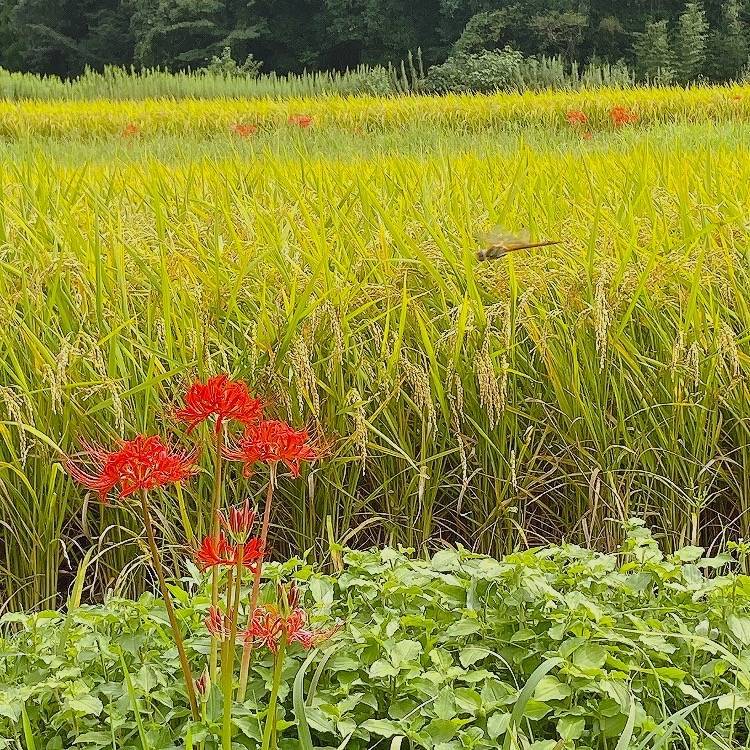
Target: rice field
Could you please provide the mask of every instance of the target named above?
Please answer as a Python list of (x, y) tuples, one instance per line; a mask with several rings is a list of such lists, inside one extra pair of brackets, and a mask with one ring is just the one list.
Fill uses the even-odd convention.
[[(0, 102), (0, 432), (0, 600), (13, 609), (52, 605), (86, 551), (93, 548), (94, 589), (137, 590), (142, 562), (137, 517), (82, 497), (59, 464), (81, 435), (103, 442), (145, 431), (182, 430), (160, 404), (173, 401), (191, 379), (225, 370), (254, 384), (280, 417), (323, 430), (331, 444), (330, 459), (309, 472), (304, 483), (280, 484), (274, 551), (306, 551), (325, 564), (333, 543), (363, 546), (378, 543), (434, 550), (449, 542), (494, 555), (562, 538), (609, 550), (621, 541), (621, 520), (645, 517), (667, 549), (699, 543), (710, 549), (750, 532), (750, 359), (750, 87), (717, 88), (612, 90), (458, 97), (56, 102)], [(201, 477), (185, 486), (180, 509), (165, 494), (158, 523), (174, 551), (194, 534), (210, 500), (210, 478)], [(561, 243), (484, 263), (477, 261), (478, 233), (497, 225)], [(610, 114), (619, 105), (638, 118), (618, 128)], [(255, 486), (237, 475), (237, 500)], [(586, 113), (584, 127), (567, 122), (571, 110)]]

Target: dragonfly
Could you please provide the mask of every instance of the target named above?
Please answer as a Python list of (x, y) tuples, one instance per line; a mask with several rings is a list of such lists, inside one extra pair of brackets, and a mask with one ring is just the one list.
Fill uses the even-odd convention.
[(513, 251), (535, 248), (558, 244), (560, 241), (551, 241), (531, 242), (528, 230), (517, 233), (508, 232), (497, 226), (487, 232), (480, 233), (479, 240), (483, 246), (477, 252), (477, 259), (481, 261), (498, 259)]

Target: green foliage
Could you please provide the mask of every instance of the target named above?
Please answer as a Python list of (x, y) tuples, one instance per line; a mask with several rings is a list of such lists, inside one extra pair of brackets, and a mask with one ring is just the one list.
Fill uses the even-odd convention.
[(133, 47), (128, 28), (127, 16), (119, 0), (12, 0), (7, 6), (9, 10), (5, 12), (0, 11), (0, 41), (6, 33), (12, 40), (7, 61), (3, 53), (4, 48), (0, 47), (0, 64), (15, 64), (23, 69), (40, 73), (60, 71), (76, 75), (87, 67), (101, 68), (105, 64), (121, 65), (132, 60)]
[(721, 23), (720, 27), (712, 32), (709, 46), (710, 54), (710, 70), (711, 76), (714, 80), (739, 79), (747, 63), (750, 50), (748, 46), (747, 29), (741, 18), (742, 4), (737, 0), (726, 0), (723, 5)]
[(220, 76), (224, 78), (250, 78), (254, 79), (258, 77), (262, 64), (260, 61), (256, 61), (250, 53), (244, 63), (240, 65), (232, 56), (231, 48), (225, 45), (220, 56), (213, 56), (206, 69), (206, 74), (213, 76)]
[[(742, 36), (743, 0), (707, 0), (705, 19), (701, 21), (701, 9), (690, 3), (686, 10), (681, 0), (663, 0), (658, 3), (579, 2), (571, 0), (523, 0), (500, 4), (486, 0), (305, 0), (273, 3), (263, 0), (8, 0), (0, 8), (0, 67), (75, 77), (88, 67), (98, 70), (112, 64), (184, 70), (204, 67), (228, 45), (235, 60), (263, 59), (265, 70), (281, 73), (395, 65), (421, 47), (426, 65), (440, 65), (450, 57), (470, 55), (508, 46), (528, 56), (561, 55), (569, 67), (575, 60), (583, 67), (595, 59), (611, 64), (623, 59), (630, 65), (635, 62), (631, 39), (649, 23), (665, 22), (677, 31), (681, 73), (689, 81), (704, 69), (707, 55), (717, 62), (709, 67), (713, 76), (735, 75), (746, 41)], [(710, 24), (711, 38), (717, 40), (719, 55), (706, 48), (705, 23)], [(730, 56), (721, 64), (723, 46)]]
[(684, 13), (680, 15), (677, 29), (675, 47), (675, 66), (676, 78), (680, 83), (685, 84), (696, 81), (704, 72), (706, 61), (706, 48), (709, 29), (704, 9), (700, 2), (687, 2)]
[(645, 80), (657, 85), (668, 85), (674, 80), (674, 58), (670, 43), (667, 21), (650, 22), (646, 23), (645, 31), (637, 36), (634, 46), (637, 74), (641, 80)]
[(476, 54), (488, 49), (493, 50), (501, 48), (507, 37), (508, 29), (514, 19), (514, 11), (510, 8), (503, 8), (497, 10), (481, 12), (471, 17), (458, 40), (454, 43), (453, 52), (457, 55), (465, 55)]
[(605, 86), (619, 86), (624, 88), (633, 85), (633, 75), (623, 62), (612, 65), (598, 61), (592, 61), (582, 71), (577, 64), (569, 65), (560, 57), (525, 57), (518, 51), (507, 47), (503, 50), (486, 50), (472, 54), (458, 54), (451, 57), (444, 63), (430, 68), (423, 86), (424, 90), (442, 93), (489, 92), (505, 90), (528, 90), (593, 88)]
[(131, 12), (131, 30), (135, 41), (135, 63), (141, 66), (203, 67), (222, 55), (227, 47), (241, 59), (252, 53), (247, 43), (257, 38), (264, 27), (263, 21), (253, 14), (248, 12), (252, 4), (214, 0), (125, 0)]
[(520, 71), (524, 56), (520, 52), (507, 48), (499, 51), (483, 51), (479, 53), (452, 57), (442, 64), (429, 69), (426, 84), (428, 90), (439, 92), (461, 92), (474, 91), (486, 93), (494, 91), (513, 88), (520, 81)]
[(580, 51), (580, 47), (588, 21), (588, 17), (581, 12), (552, 10), (546, 13), (536, 15), (531, 21), (530, 26), (537, 34), (542, 46), (541, 52), (564, 55), (569, 61), (575, 60)]
[[(620, 555), (604, 555), (570, 545), (515, 553), (499, 561), (463, 551), (443, 550), (427, 562), (394, 549), (344, 553), (345, 569), (336, 577), (321, 575), (299, 561), (285, 564), (284, 575), (294, 572), (306, 590), (306, 604), (322, 622), (338, 615), (347, 619), (345, 631), (304, 663), (305, 653), (293, 650), (286, 666), (280, 723), (287, 749), (345, 746), (359, 750), (402, 737), (410, 747), (437, 750), (526, 746), (550, 748), (560, 739), (588, 748), (650, 747), (657, 740), (675, 750), (741, 746), (750, 717), (749, 670), (739, 652), (750, 645), (750, 579), (730, 573), (730, 555), (704, 557), (704, 549), (690, 546), (665, 557), (641, 522), (632, 520)], [(11, 748), (27, 727), (39, 747), (173, 749), (188, 732), (189, 714), (160, 602), (147, 595), (136, 602), (112, 598), (103, 606), (84, 606), (72, 612), (73, 628), (62, 632), (60, 613), (4, 616), (5, 639), (0, 639), (0, 738), (0, 747)], [(257, 747), (260, 721), (269, 696), (271, 659), (260, 655), (254, 662), (248, 701), (235, 709), (234, 740), (242, 747)], [(191, 596), (181, 596), (179, 612), (196, 672), (201, 670), (209, 645), (201, 621), (211, 600), (203, 580), (190, 575)], [(191, 741), (211, 750), (217, 747), (221, 704), (216, 690), (204, 707), (203, 720), (191, 726)], [(283, 572), (276, 565), (268, 570), (273, 579)]]

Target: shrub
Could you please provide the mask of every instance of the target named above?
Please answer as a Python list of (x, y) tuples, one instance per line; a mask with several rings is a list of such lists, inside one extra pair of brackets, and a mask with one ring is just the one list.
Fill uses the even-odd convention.
[(240, 64), (232, 57), (231, 48), (227, 46), (223, 48), (221, 56), (213, 56), (205, 69), (205, 73), (209, 75), (220, 76), (226, 78), (238, 78), (245, 77), (253, 79), (258, 77), (262, 66), (262, 62), (254, 59), (252, 54), (248, 55), (244, 63)]
[[(401, 735), (416, 749), (498, 748), (514, 734), (520, 747), (551, 748), (561, 739), (579, 748), (650, 747), (658, 737), (663, 747), (700, 749), (744, 742), (750, 699), (747, 663), (739, 654), (750, 645), (750, 578), (730, 573), (733, 558), (727, 553), (705, 558), (703, 549), (691, 546), (665, 557), (641, 521), (630, 521), (621, 554), (601, 554), (570, 545), (518, 552), (499, 561), (462, 550), (442, 550), (429, 561), (412, 557), (407, 550), (345, 551), (342, 571), (326, 576), (298, 560), (264, 567), (264, 597), (281, 578), (295, 577), (314, 623), (344, 617), (348, 626), (337, 640), (306, 656), (297, 644), (290, 650), (284, 680), (295, 685), (279, 693), (285, 748), (298, 748), (293, 738), (311, 736), (313, 747), (345, 746), (352, 750), (388, 745)], [(163, 603), (146, 594), (137, 602), (111, 598), (104, 605), (73, 608), (68, 614), (4, 615), (5, 640), (0, 640), (0, 738), (0, 747), (15, 747), (25, 706), (38, 748), (144, 747), (142, 736), (155, 748), (181, 747), (190, 725), (191, 740), (215, 749), (221, 705), (204, 704), (202, 719), (191, 726), (176, 653), (166, 632)], [(271, 656), (265, 653), (253, 662), (248, 699), (237, 708), (232, 732), (239, 747), (256, 748), (270, 687)], [(206, 579), (195, 568), (184, 582), (193, 595), (184, 597), (177, 607), (191, 658), (198, 663), (210, 649), (208, 635), (200, 624), (212, 601)], [(737, 548), (741, 560), (748, 549)]]
[(523, 54), (506, 46), (504, 50), (485, 51), (474, 54), (461, 54), (450, 58), (443, 64), (431, 67), (428, 71), (426, 86), (428, 90), (439, 92), (490, 92), (498, 90), (514, 88), (519, 82)]

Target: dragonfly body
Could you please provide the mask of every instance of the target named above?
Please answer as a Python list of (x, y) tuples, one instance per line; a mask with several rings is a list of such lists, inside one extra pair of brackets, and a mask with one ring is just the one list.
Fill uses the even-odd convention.
[(491, 232), (485, 233), (479, 238), (483, 245), (477, 252), (477, 259), (481, 261), (499, 259), (511, 252), (559, 244), (559, 241), (551, 241), (531, 242), (527, 232), (517, 235), (495, 228)]

